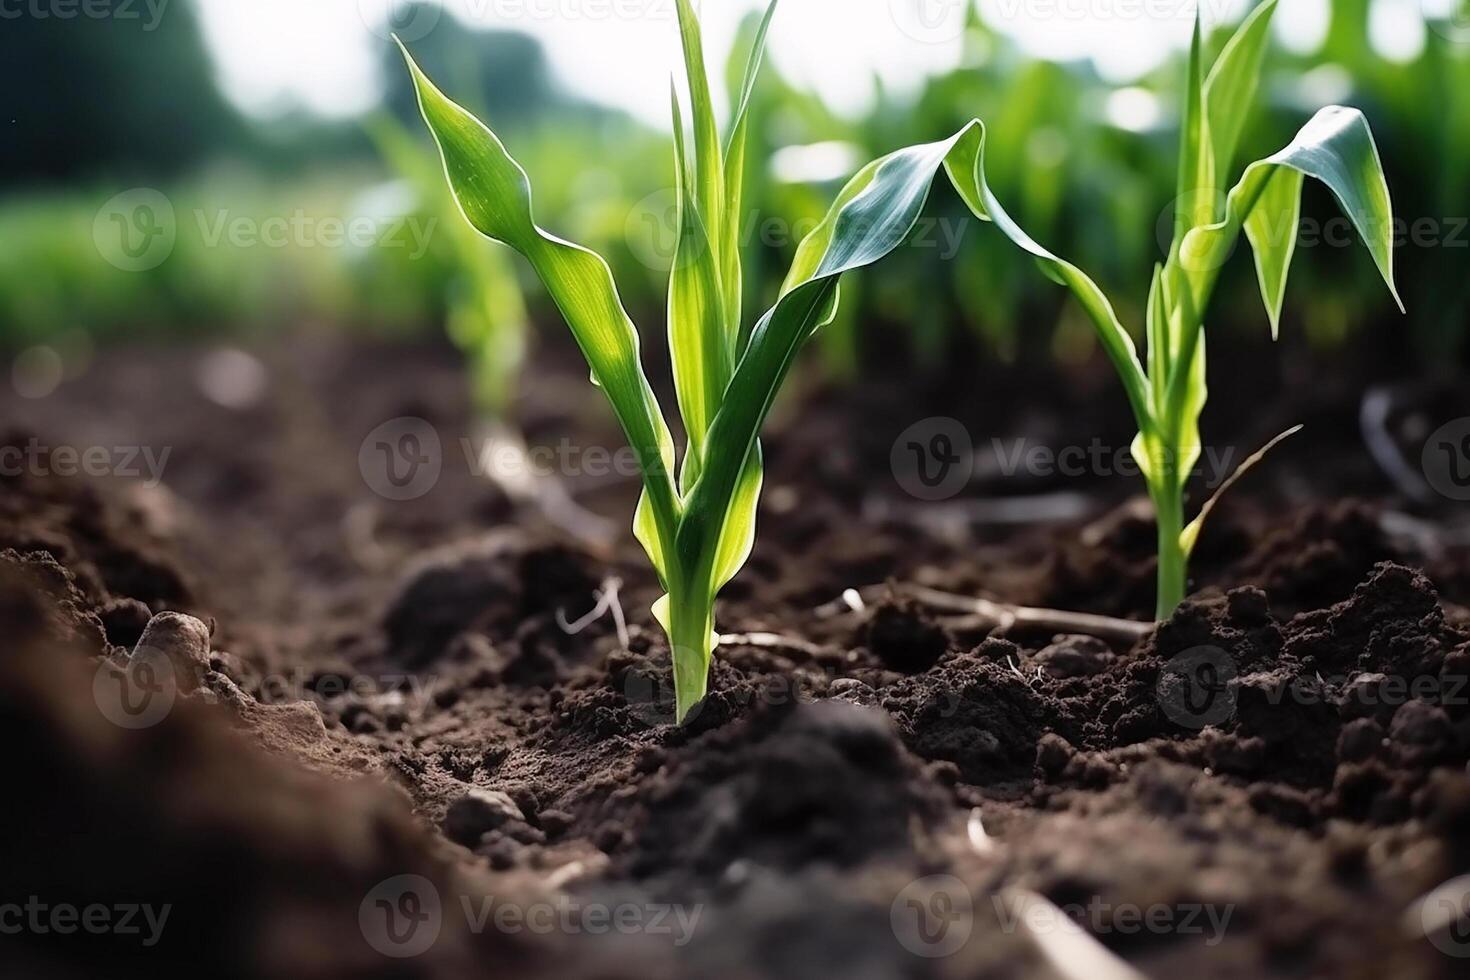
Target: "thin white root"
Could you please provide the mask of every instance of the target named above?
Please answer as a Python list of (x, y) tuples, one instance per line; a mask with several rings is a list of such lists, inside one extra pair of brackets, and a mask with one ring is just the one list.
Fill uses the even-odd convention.
[(558, 627), (567, 635), (577, 635), (611, 612), (621, 649), (625, 650), (629, 648), (630, 636), (628, 627), (618, 593), (623, 583), (615, 576), (606, 578), (600, 588), (594, 592), (595, 604), (593, 609), (575, 621), (568, 621), (564, 608), (556, 609), (555, 617)]
[(995, 855), (999, 849), (999, 845), (988, 833), (983, 824), (982, 810), (979, 806), (972, 809), (967, 825), (967, 836), (972, 847), (977, 853), (987, 856)]
[(1396, 394), (1393, 388), (1373, 387), (1366, 392), (1361, 403), (1359, 421), (1362, 436), (1372, 458), (1400, 491), (1411, 500), (1422, 502), (1432, 499), (1432, 491), (1417, 468), (1409, 466), (1388, 428), (1394, 405)]
[(342, 519), (342, 529), (347, 551), (361, 567), (371, 571), (379, 571), (388, 568), (392, 560), (390, 553), (377, 541), (376, 532), (379, 514), (376, 504), (369, 502), (362, 502), (349, 507)]
[(723, 634), (719, 637), (719, 646), (741, 646), (770, 649), (783, 649), (801, 653), (809, 657), (816, 657), (826, 652), (826, 648), (802, 639), (778, 634), (762, 632)]
[[(935, 611), (966, 617), (966, 627), (1007, 631), (1018, 627), (1046, 631), (1087, 635), (1131, 644), (1151, 633), (1156, 624), (1091, 614), (1007, 604), (976, 597), (959, 595), (916, 585), (898, 586), (900, 593)], [(846, 591), (842, 600), (819, 607), (816, 611), (819, 617), (826, 618), (853, 610)], [(882, 598), (887, 586), (864, 589), (858, 596), (860, 601), (872, 602)]]
[[(1023, 929), (1051, 968), (1065, 980), (1146, 980), (1146, 975), (1133, 968), (1078, 925), (1050, 900), (1036, 892), (1016, 887), (1007, 887), (998, 894), (1009, 911), (1002, 919)], [(981, 808), (972, 809), (967, 826), (968, 841), (976, 853), (988, 858), (1005, 857), (1006, 848), (1002, 842), (990, 836), (984, 828)]]
[(599, 853), (590, 857), (574, 860), (555, 869), (546, 878), (544, 884), (549, 890), (560, 891), (567, 886), (592, 874), (603, 872), (609, 863), (606, 855)]
[(616, 543), (618, 531), (612, 522), (583, 508), (574, 500), (560, 479), (536, 470), (522, 436), (510, 426), (492, 422), (483, 441), (481, 460), (483, 472), (517, 505), (536, 509), (552, 524), (598, 552), (606, 552)]
[(1146, 980), (1146, 975), (1133, 968), (1078, 925), (1064, 912), (1042, 895), (1022, 888), (1009, 888), (1001, 891), (1001, 898), (1011, 910), (1009, 918), (1023, 927), (1045, 960), (1059, 976), (1073, 980)]
[(1087, 516), (1096, 508), (1094, 502), (1083, 494), (1064, 492), (1041, 495), (977, 500), (930, 502), (919, 505), (908, 502), (897, 502), (873, 495), (863, 502), (863, 519), (873, 522), (890, 521), (920, 528), (943, 538), (963, 537), (972, 525), (1016, 526), (1077, 520)]

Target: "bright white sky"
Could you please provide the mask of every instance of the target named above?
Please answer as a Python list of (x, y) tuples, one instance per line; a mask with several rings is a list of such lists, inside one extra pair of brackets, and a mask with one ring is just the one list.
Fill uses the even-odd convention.
[[(771, 52), (781, 71), (798, 84), (814, 89), (841, 111), (859, 111), (867, 101), (875, 72), (896, 88), (912, 87), (927, 74), (952, 69), (959, 56), (959, 30), (966, 3), (978, 3), (988, 23), (1016, 37), (1033, 55), (1055, 59), (1091, 57), (1106, 76), (1123, 83), (1155, 66), (1173, 46), (1187, 44), (1195, 0), (783, 0), (771, 35)], [(376, 56), (391, 29), (410, 42), (434, 25), (404, 23), (405, 0), (194, 0), (202, 9), (205, 32), (229, 95), (248, 110), (267, 115), (294, 106), (329, 115), (351, 114), (371, 106), (379, 91)], [(442, 0), (443, 6), (473, 26), (522, 30), (542, 40), (560, 81), (573, 92), (626, 109), (651, 123), (666, 125), (668, 76), (680, 66), (674, 0)], [(1423, 40), (1420, 0), (1375, 0), (1375, 24), (1384, 54), (1412, 54)], [(1295, 47), (1311, 49), (1323, 34), (1329, 0), (1283, 0), (1276, 21), (1278, 36)], [(703, 0), (703, 18), (711, 65), (723, 65), (740, 18), (764, 0)], [(1207, 22), (1239, 18), (1249, 0), (1198, 0)]]

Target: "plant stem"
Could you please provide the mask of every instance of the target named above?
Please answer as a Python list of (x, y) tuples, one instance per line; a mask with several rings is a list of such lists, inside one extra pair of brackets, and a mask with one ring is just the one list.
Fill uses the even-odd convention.
[(706, 694), (709, 667), (712, 655), (713, 635), (712, 610), (697, 607), (698, 603), (681, 603), (671, 601), (669, 637), (671, 641), (676, 708), (676, 721), (682, 724), (689, 712)]
[(1185, 597), (1187, 576), (1187, 558), (1181, 540), (1183, 528), (1183, 486), (1170, 466), (1164, 484), (1154, 495), (1158, 539), (1158, 557), (1156, 619), (1162, 621), (1169, 618)]

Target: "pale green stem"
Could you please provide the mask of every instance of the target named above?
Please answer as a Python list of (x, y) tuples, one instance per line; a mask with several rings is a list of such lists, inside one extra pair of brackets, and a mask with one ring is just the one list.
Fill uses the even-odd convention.
[(1185, 597), (1187, 577), (1187, 558), (1181, 540), (1183, 528), (1183, 485), (1174, 472), (1174, 465), (1171, 460), (1166, 471), (1166, 485), (1159, 487), (1154, 495), (1158, 536), (1158, 558), (1156, 620), (1167, 620)]
[(672, 654), (677, 722), (682, 724), (689, 712), (706, 695), (708, 674), (713, 651), (713, 611), (699, 602), (676, 601), (679, 597), (671, 595), (669, 631)]

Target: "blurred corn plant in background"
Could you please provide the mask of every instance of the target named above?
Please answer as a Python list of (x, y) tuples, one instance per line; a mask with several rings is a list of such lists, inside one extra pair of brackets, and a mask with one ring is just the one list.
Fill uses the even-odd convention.
[[(499, 322), (546, 321), (556, 315), (538, 284), (494, 271), (501, 259), (466, 253), (441, 219), (425, 252), (398, 247), (241, 247), (203, 234), (221, 213), (257, 222), (302, 213), (316, 219), (441, 214), (360, 124), (294, 120), (278, 124), (230, 122), (223, 158), (155, 172), (120, 162), (64, 185), (12, 186), (0, 194), (0, 344), (14, 348), (66, 330), (104, 337), (278, 329), (314, 322), (377, 332), (446, 331), (482, 353), (476, 396), (489, 414), (504, 413), (527, 332)], [(1148, 76), (1123, 86), (1108, 83), (1088, 62), (1058, 63), (1035, 58), (971, 10), (959, 66), (900, 93), (875, 82), (868, 110), (845, 117), (780, 73), (777, 61), (755, 91), (741, 230), (747, 306), (769, 306), (800, 239), (858, 164), (889, 148), (935, 138), (977, 113), (991, 121), (991, 184), (1036, 234), (1093, 271), (1127, 323), (1141, 322), (1145, 298), (1135, 288), (1167, 248), (1174, 174), (1159, 163), (1178, 142), (1180, 53)], [(1410, 341), (1399, 356), (1432, 365), (1464, 353), (1470, 282), (1462, 273), (1470, 244), (1470, 43), (1426, 3), (1420, 43), (1385, 52), (1380, 29), (1386, 5), (1364, 0), (1335, 0), (1322, 41), (1274, 48), (1242, 146), (1264, 152), (1291, 137), (1305, 107), (1335, 102), (1360, 108), (1375, 120), (1400, 216), (1400, 287), (1415, 316), (1395, 330)], [(446, 17), (422, 51), (432, 69), (514, 134), (520, 157), (545, 178), (538, 211), (607, 257), (632, 309), (649, 312), (662, 306), (668, 255), (650, 254), (641, 234), (672, 241), (671, 172), (661, 133), (624, 115), (563, 96), (536, 42), (522, 35), (471, 30)], [(959, 200), (945, 189), (934, 196), (932, 226), (892, 257), (882, 277), (850, 277), (841, 314), (817, 345), (820, 365), (835, 379), (858, 377), (879, 352), (906, 348), (920, 365), (937, 365), (956, 342), (1008, 361), (1077, 361), (1094, 356), (1096, 341), (1075, 310), (1031, 277), (1008, 274), (1004, 244), (974, 231)], [(1313, 345), (1332, 348), (1380, 328), (1391, 309), (1367, 275), (1344, 274), (1339, 262), (1305, 262), (1284, 314)], [(173, 207), (178, 235), (168, 260), (144, 271), (121, 271), (99, 254), (94, 225), (103, 204), (125, 187), (158, 187)], [(1233, 263), (1224, 271), (1217, 308), (1221, 332), (1255, 337), (1249, 264)], [(1326, 229), (1335, 212), (1326, 194), (1311, 192), (1303, 202), (1308, 229)], [(413, 101), (394, 66), (384, 106), (403, 123)], [(756, 23), (752, 17), (734, 46), (725, 88), (734, 92)], [(1335, 241), (1351, 271), (1367, 273), (1353, 241)], [(1220, 51), (1224, 30), (1205, 39), (1208, 53)]]

